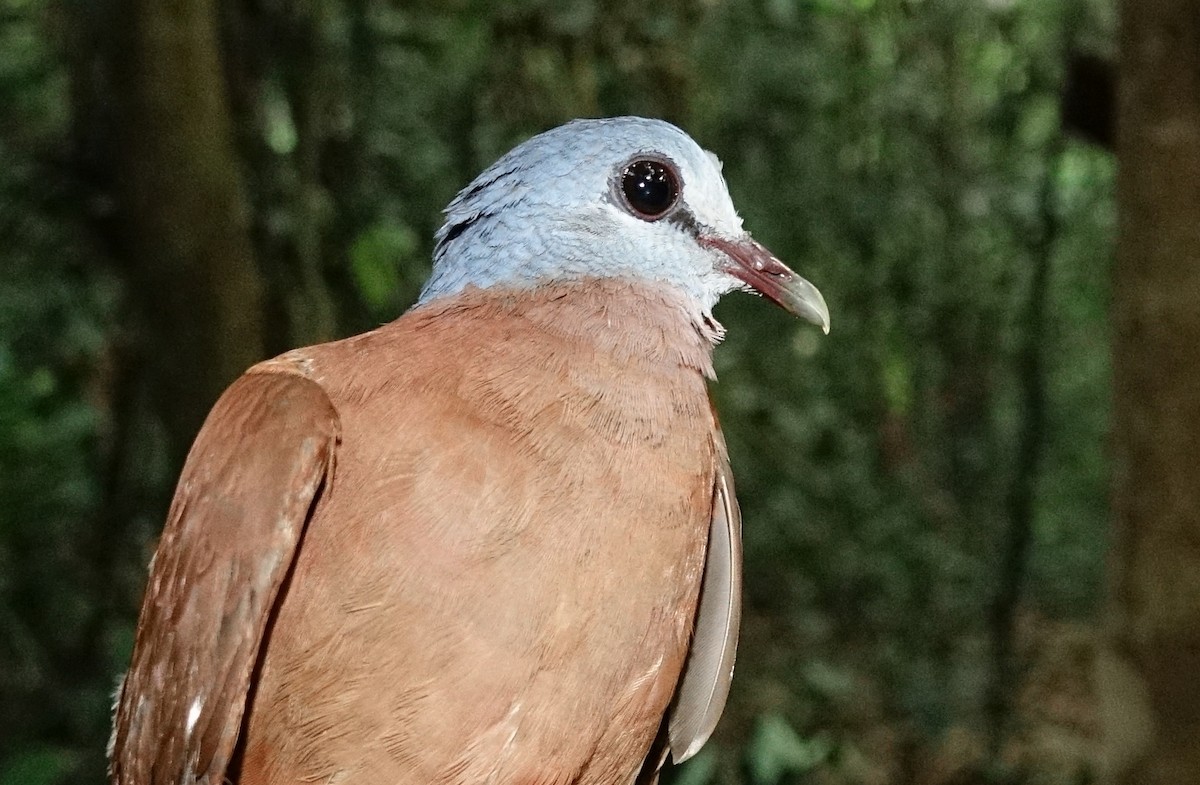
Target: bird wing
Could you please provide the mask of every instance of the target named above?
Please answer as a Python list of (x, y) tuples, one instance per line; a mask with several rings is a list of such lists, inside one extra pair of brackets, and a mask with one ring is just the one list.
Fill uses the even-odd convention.
[(223, 780), (238, 738), (252, 676), (277, 597), (297, 553), (299, 543), (314, 508), (331, 482), (340, 427), (336, 411), (320, 385), (296, 374), (250, 372), (231, 385), (212, 410), (189, 453), (150, 572), (130, 668), (118, 693), (110, 758), (114, 785), (220, 784)]
[(714, 430), (715, 471), (712, 512), (706, 560), (692, 641), (676, 693), (667, 718), (667, 739), (673, 763), (681, 763), (697, 753), (714, 730), (729, 693), (740, 626), (742, 573), (741, 515), (735, 496), (732, 471), (722, 433), (717, 425)]

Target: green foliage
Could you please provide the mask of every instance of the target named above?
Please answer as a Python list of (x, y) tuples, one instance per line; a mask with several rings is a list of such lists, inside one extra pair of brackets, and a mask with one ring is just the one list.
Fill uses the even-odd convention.
[(419, 281), (402, 281), (402, 271), (421, 267), (416, 258), (420, 243), (412, 229), (400, 223), (382, 221), (367, 228), (355, 240), (350, 249), (350, 260), (357, 287), (364, 301), (372, 311), (381, 314), (396, 313), (400, 302), (412, 300), (413, 290)]
[[(1067, 47), (1111, 36), (1111, 8), (1097, 1), (796, 0), (664, 2), (312, 2), (292, 10), (223, 1), (233, 107), (254, 207), (259, 260), (286, 303), (306, 300), (315, 281), (331, 289), (341, 333), (368, 327), (399, 312), (419, 291), (443, 205), (481, 168), (525, 136), (575, 116), (642, 113), (677, 120), (725, 160), (724, 172), (748, 228), (826, 293), (834, 323), (827, 338), (748, 297), (730, 297), (717, 313), (731, 329), (716, 358), (720, 382), (714, 387), (738, 478), (747, 547), (747, 620), (732, 703), (713, 745), (675, 773), (673, 782), (900, 781), (901, 751), (983, 729), (993, 602), (1006, 575), (1002, 554), (1020, 527), (1030, 527), (1033, 543), (1019, 580), (1024, 607), (1058, 618), (1088, 618), (1098, 603), (1106, 516), (1107, 268), (1113, 231), (1113, 163), (1107, 154), (1064, 139), (1057, 98)], [(84, 768), (98, 782), (109, 689), (127, 651), (140, 571), (172, 477), (147, 412), (131, 426), (132, 454), (114, 448), (114, 357), (137, 330), (114, 325), (122, 295), (110, 272), (103, 218), (113, 195), (67, 178), (53, 161), (74, 143), (71, 53), (44, 0), (0, 0), (0, 366), (0, 781), (55, 782), (63, 770)], [(1045, 398), (1030, 519), (1014, 519), (1011, 500), (1032, 418), (1024, 367), (1037, 352)], [(106, 510), (114, 455), (127, 456), (122, 508)], [(98, 528), (115, 516), (133, 521), (114, 543)], [(1029, 320), (1038, 297), (1045, 303), (1043, 320)]]
[(38, 21), (48, 12), (45, 2), (0, 3), (0, 105), (7, 107), (0, 128), (0, 405), (0, 783), (30, 785), (64, 782), (101, 759), (97, 745), (106, 715), (114, 660), (99, 646), (110, 627), (98, 589), (94, 545), (104, 540), (95, 529), (103, 492), (97, 448), (107, 422), (101, 370), (118, 294), (112, 279), (93, 265), (94, 246), (85, 228), (73, 183), (47, 157), (63, 140), (67, 111), (65, 70)]
[(717, 753), (710, 747), (705, 747), (692, 758), (673, 771), (672, 782), (676, 785), (707, 785), (713, 781), (716, 774), (717, 764)]
[(77, 755), (70, 750), (50, 747), (35, 747), (23, 751), (7, 761), (0, 762), (0, 785), (60, 785), (66, 782), (68, 776), (78, 764)]
[(827, 736), (820, 735), (807, 739), (801, 738), (784, 718), (774, 713), (766, 713), (759, 718), (746, 750), (747, 768), (751, 785), (777, 785), (787, 775), (805, 775), (829, 759), (833, 747)]
[[(978, 727), (988, 668), (989, 607), (1002, 575), (1002, 553), (1015, 526), (1033, 525), (1032, 571), (1021, 579), (1025, 602), (1057, 613), (1087, 615), (1097, 599), (1105, 531), (1103, 433), (1106, 421), (1105, 271), (1112, 231), (1112, 164), (1105, 154), (1066, 142), (1058, 129), (1056, 90), (1078, 7), (1055, 4), (1005, 6), (879, 3), (865, 10), (799, 5), (764, 15), (745, 5), (727, 5), (713, 38), (701, 38), (701, 91), (691, 128), (723, 156), (736, 201), (759, 237), (821, 286), (830, 301), (834, 329), (823, 341), (754, 303), (730, 301), (721, 312), (731, 333), (719, 355), (717, 395), (733, 453), (745, 518), (751, 610), (787, 634), (785, 665), (744, 647), (740, 676), (753, 692), (788, 695), (786, 705), (817, 728), (840, 716), (870, 725), (870, 717), (823, 703), (792, 676), (818, 655), (883, 688), (881, 714), (906, 716), (922, 736), (936, 738), (953, 726)], [(1029, 422), (1020, 369), (1032, 347), (1043, 353), (1049, 423), (1037, 436), (1042, 458), (1032, 522), (1011, 519), (1007, 500), (1021, 464), (1016, 446)], [(1039, 335), (1026, 323), (1034, 269), (1049, 264), (1047, 322)]]

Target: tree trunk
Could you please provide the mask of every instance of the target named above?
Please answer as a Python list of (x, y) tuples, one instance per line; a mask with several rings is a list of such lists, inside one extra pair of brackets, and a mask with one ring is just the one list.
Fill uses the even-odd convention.
[(1120, 236), (1114, 283), (1114, 498), (1115, 532), (1112, 555), (1115, 647), (1145, 680), (1155, 731), (1150, 745), (1124, 781), (1141, 785), (1162, 785), (1200, 781), (1200, 545), (1200, 5), (1194, 0), (1124, 0), (1122, 5), (1121, 62), (1118, 113)]
[(263, 355), (261, 285), (248, 232), (249, 210), (232, 141), (231, 121), (220, 65), (215, 0), (123, 0), (123, 41), (115, 54), (120, 110), (118, 193), (133, 297), (143, 316), (158, 409), (163, 414), (174, 459), (179, 462), (212, 403), (230, 381)]

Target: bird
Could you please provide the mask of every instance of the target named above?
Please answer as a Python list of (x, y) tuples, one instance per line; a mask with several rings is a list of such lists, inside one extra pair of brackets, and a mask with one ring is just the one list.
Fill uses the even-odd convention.
[(828, 332), (830, 315), (822, 294), (747, 233), (728, 193), (720, 161), (674, 124), (652, 118), (578, 119), (531, 137), (494, 162), (451, 200), (434, 240), (432, 272), (414, 307), (380, 328), (335, 342), (295, 349), (251, 367), (221, 395), (187, 455), (150, 569), (130, 663), (117, 691), (108, 766), (114, 785), (353, 783), (357, 785), (626, 785), (655, 782), (663, 765), (693, 757), (713, 731), (730, 691), (741, 610), (741, 521), (727, 449), (709, 393), (713, 351), (725, 332), (711, 311), (720, 297), (737, 289), (755, 292)]

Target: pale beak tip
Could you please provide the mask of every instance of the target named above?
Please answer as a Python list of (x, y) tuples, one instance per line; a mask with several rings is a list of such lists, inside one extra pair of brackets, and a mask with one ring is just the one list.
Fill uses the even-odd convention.
[(780, 300), (784, 307), (795, 315), (821, 328), (823, 334), (828, 335), (830, 330), (830, 315), (828, 307), (819, 290), (812, 284), (799, 276), (794, 276), (786, 287)]

